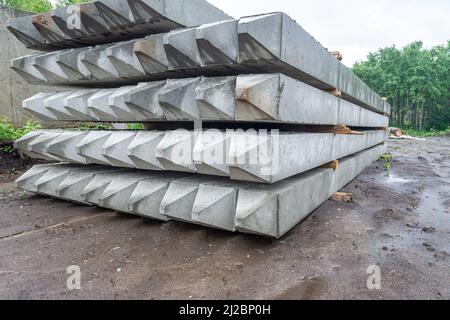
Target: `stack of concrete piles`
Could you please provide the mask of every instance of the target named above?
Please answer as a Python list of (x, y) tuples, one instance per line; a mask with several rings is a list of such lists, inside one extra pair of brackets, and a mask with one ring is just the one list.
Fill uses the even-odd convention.
[(47, 14), (11, 20), (8, 29), (28, 47), (47, 52), (12, 60), (12, 68), (31, 84), (62, 85), (65, 89), (36, 95), (23, 102), (23, 107), (40, 120), (49, 121), (144, 123), (145, 130), (36, 130), (16, 141), (16, 147), (26, 155), (59, 163), (35, 166), (16, 181), (18, 187), (35, 193), (80, 203), (98, 206), (162, 221), (176, 220), (231, 231), (236, 231), (280, 238), (385, 152), (390, 106), (325, 49), (286, 14), (276, 13), (233, 19), (202, 0), (127, 0), (102, 0), (55, 10)]

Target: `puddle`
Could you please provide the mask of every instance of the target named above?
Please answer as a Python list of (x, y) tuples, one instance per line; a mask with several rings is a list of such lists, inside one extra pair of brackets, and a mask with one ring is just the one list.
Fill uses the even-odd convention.
[(323, 295), (327, 293), (328, 287), (326, 280), (319, 277), (315, 277), (313, 278), (309, 278), (303, 281), (299, 284), (288, 289), (276, 298), (278, 300), (311, 300), (320, 298)]
[[(425, 192), (422, 198), (422, 201), (418, 209), (421, 214), (420, 219), (423, 224), (428, 224), (439, 229), (450, 230), (450, 217), (449, 208), (445, 205), (441, 195), (435, 191), (433, 192)], [(445, 188), (441, 188), (436, 191), (444, 191), (443, 195), (444, 194), (450, 194), (450, 192), (445, 192), (448, 190), (442, 190)]]
[(385, 182), (388, 183), (393, 184), (404, 183), (408, 183), (414, 180), (410, 179), (407, 179), (399, 177), (394, 174), (391, 173), (389, 177), (386, 176), (385, 178), (386, 178)]

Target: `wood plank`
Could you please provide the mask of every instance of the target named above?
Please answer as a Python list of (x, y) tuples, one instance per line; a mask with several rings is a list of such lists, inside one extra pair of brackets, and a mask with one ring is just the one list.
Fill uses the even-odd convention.
[(335, 160), (333, 161), (328, 163), (320, 167), (323, 168), (329, 168), (335, 170), (339, 167), (339, 160)]
[(361, 135), (365, 134), (363, 132), (355, 131), (344, 125), (338, 125), (334, 126), (311, 126), (310, 128), (306, 128), (305, 131), (308, 132), (333, 133), (334, 134), (355, 135)]
[(338, 89), (332, 89), (330, 90), (325, 90), (329, 93), (336, 97), (342, 97), (342, 91)]
[(342, 202), (353, 202), (353, 196), (351, 193), (337, 192), (332, 196), (331, 201)]
[(342, 61), (344, 57), (342, 53), (339, 51), (331, 51), (330, 53), (337, 59), (340, 61)]

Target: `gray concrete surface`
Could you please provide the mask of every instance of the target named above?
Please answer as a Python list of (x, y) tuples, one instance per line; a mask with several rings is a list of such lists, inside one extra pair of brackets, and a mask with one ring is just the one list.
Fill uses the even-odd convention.
[(194, 131), (183, 130), (167, 131), (82, 131), (40, 130), (29, 133), (15, 143), (16, 149), (34, 158), (82, 164), (90, 164), (110, 165), (118, 167), (207, 174), (211, 175), (229, 177), (233, 180), (248, 181), (262, 183), (274, 183), (382, 143), (387, 139), (385, 130), (366, 131), (358, 135), (349, 135), (326, 133), (299, 133), (244, 131), (224, 131), (216, 130)]
[(211, 22), (232, 18), (204, 0), (160, 0), (156, 1), (152, 0), (101, 0), (91, 2), (71, 5), (63, 8), (58, 8), (47, 13), (13, 19), (8, 23), (8, 29), (29, 48), (43, 51), (86, 46), (112, 42), (141, 37), (146, 35), (161, 33), (184, 27), (192, 27)]
[(50, 88), (38, 86), (32, 86), (10, 69), (10, 60), (22, 56), (35, 53), (26, 49), (19, 41), (6, 30), (6, 22), (9, 18), (26, 15), (27, 13), (0, 6), (0, 92), (0, 118), (5, 117), (12, 121), (15, 125), (20, 126), (24, 124), (27, 120), (32, 118), (21, 107), (22, 101), (39, 92), (44, 92), (50, 90)]
[(284, 235), (333, 194), (352, 180), (368, 166), (386, 152), (386, 145), (380, 145), (341, 159), (339, 168), (315, 169), (272, 185), (232, 183), (227, 179), (216, 179), (206, 176), (191, 175), (186, 177), (173, 174), (122, 170), (106, 172), (104, 167), (95, 167), (79, 165), (39, 165), (34, 167), (19, 178), (16, 182), (18, 188), (43, 195), (96, 205), (127, 213), (141, 215), (148, 218), (166, 221), (171, 219), (235, 232), (236, 231), (278, 238)]
[[(229, 233), (193, 225), (171, 222), (163, 224), (95, 208), (73, 204), (16, 190), (12, 181), (24, 171), (2, 166), (0, 172), (0, 210), (1, 214), (0, 235), (0, 297), (6, 299), (272, 299), (450, 299), (450, 253), (448, 247), (450, 240), (450, 169), (450, 138), (432, 138), (425, 141), (391, 141), (390, 151), (393, 155), (391, 175), (387, 178), (383, 161), (375, 163), (342, 190), (353, 193), (354, 203), (337, 203), (329, 200), (281, 240), (269, 240), (250, 235)], [(68, 291), (66, 267), (77, 264), (81, 269), (81, 290)], [(366, 271), (372, 264), (381, 268), (381, 290), (369, 290), (366, 285), (369, 275)]]
[[(200, 76), (223, 76), (247, 73), (267, 73), (280, 72), (323, 90), (338, 89), (342, 91), (342, 97), (376, 112), (390, 114), (390, 105), (374, 92), (297, 24), (294, 20), (282, 13), (274, 13), (209, 24), (200, 27), (175, 30), (165, 34), (155, 35), (142, 39), (108, 45), (57, 52), (43, 56), (31, 56), (13, 60), (13, 68), (25, 78), (34, 83), (85, 85), (93, 86), (131, 84), (141, 81), (162, 80), (173, 78)], [(67, 68), (76, 72), (66, 73)], [(277, 30), (268, 34), (266, 30)]]
[(23, 109), (46, 121), (109, 121), (139, 122), (173, 120), (178, 121), (188, 120), (217, 121), (249, 121), (304, 124), (313, 125), (345, 125), (353, 127), (373, 127), (377, 128), (388, 127), (389, 121), (388, 117), (376, 113), (281, 74), (264, 74), (260, 75), (244, 75), (224, 77), (206, 77), (141, 83), (135, 86), (127, 86), (116, 89), (83, 89), (54, 92), (50, 94), (39, 93), (23, 102)]

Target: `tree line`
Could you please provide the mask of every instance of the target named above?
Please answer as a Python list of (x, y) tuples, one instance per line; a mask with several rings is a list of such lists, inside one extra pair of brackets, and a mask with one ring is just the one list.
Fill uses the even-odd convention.
[(374, 53), (369, 54), (366, 61), (356, 63), (353, 68), (354, 73), (358, 76), (380, 95), (387, 98), (392, 106), (391, 125), (406, 128), (412, 128), (418, 130), (444, 130), (450, 127), (450, 40), (446, 45), (438, 46), (428, 49), (424, 48), (422, 42), (416, 41), (401, 49), (394, 46), (381, 49)]
[(33, 13), (40, 13), (47, 12), (54, 8), (58, 8), (68, 6), (72, 4), (80, 3), (84, 2), (88, 2), (90, 0), (58, 0), (54, 1), (44, 0), (0, 0), (0, 4), (19, 10), (25, 11)]

